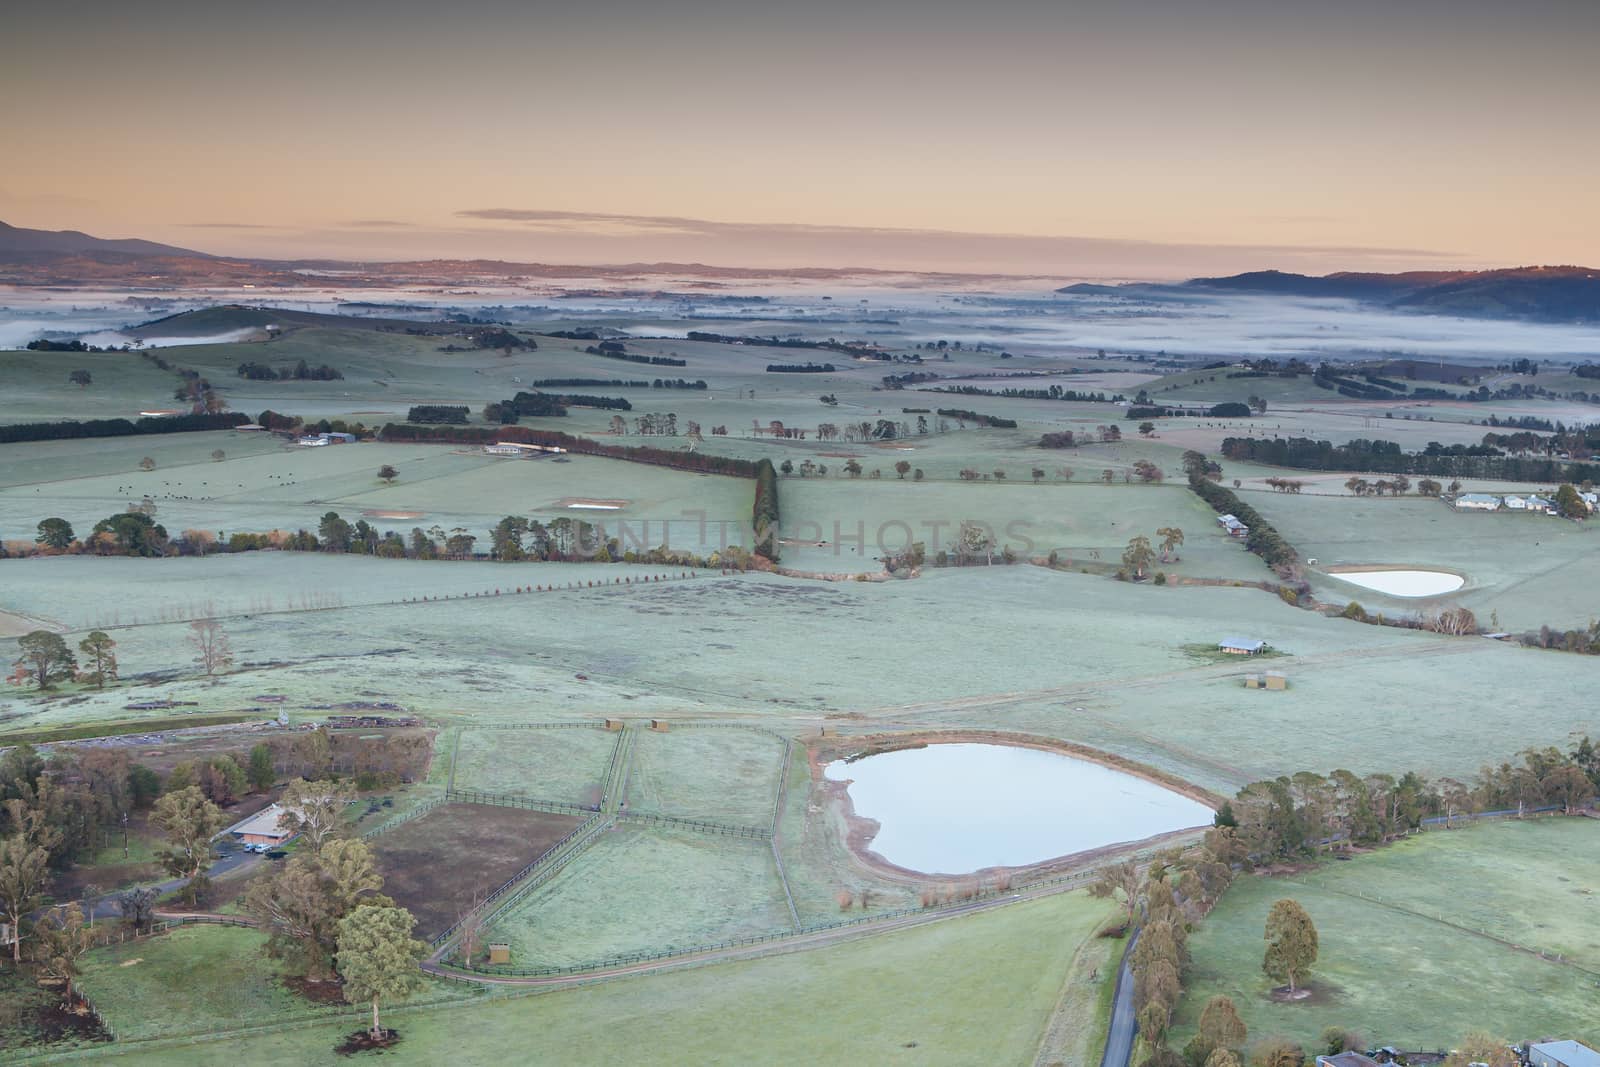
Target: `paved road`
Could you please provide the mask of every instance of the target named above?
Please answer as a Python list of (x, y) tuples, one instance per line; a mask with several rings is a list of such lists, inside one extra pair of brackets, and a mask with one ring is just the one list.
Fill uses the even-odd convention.
[[(261, 854), (247, 853), (239, 850), (216, 859), (208, 872), (208, 877), (214, 879), (249, 869), (265, 860)], [(91, 921), (121, 919), (122, 913), (117, 898), (119, 890), (96, 897), (88, 909)], [(140, 887), (155, 889), (160, 896), (182, 887), (187, 880), (182, 878), (175, 878), (156, 883), (146, 884)], [(32, 916), (36, 920), (49, 909), (41, 909)]]
[(1121, 961), (1117, 978), (1107, 1042), (1101, 1067), (1127, 1067), (1131, 1059), (1137, 1029), (1134, 1010), (1134, 980), (1127, 961), (1139, 936), (1136, 932)]

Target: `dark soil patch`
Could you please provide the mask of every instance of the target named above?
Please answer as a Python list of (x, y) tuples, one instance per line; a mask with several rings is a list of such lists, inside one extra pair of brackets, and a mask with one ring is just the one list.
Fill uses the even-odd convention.
[(29, 974), (17, 974), (8, 967), (0, 977), (0, 1049), (42, 1048), (55, 1045), (73, 1046), (88, 1043), (112, 1041), (111, 1036), (81, 1000), (69, 1005), (63, 1000), (61, 983), (49, 988), (36, 983)]
[(1335, 1000), (1333, 989), (1315, 981), (1298, 987), (1291, 995), (1287, 986), (1274, 988), (1268, 992), (1269, 999), (1276, 1003), (1307, 1005), (1323, 1005), (1331, 1003)]
[(286, 975), (279, 978), (282, 984), (297, 995), (311, 1002), (322, 1004), (346, 1004), (341, 983), (336, 980), (324, 981), (311, 981), (302, 976), (290, 976)]
[(384, 883), (383, 892), (417, 917), (416, 936), (426, 940), (444, 931), (479, 899), (494, 891), (557, 843), (583, 821), (583, 817), (475, 804), (447, 804), (370, 840)]
[(369, 1031), (364, 1029), (348, 1035), (343, 1043), (334, 1049), (338, 1054), (346, 1056), (364, 1052), (375, 1052), (380, 1053), (397, 1045), (402, 1037), (399, 1030), (384, 1028), (381, 1039), (375, 1039)]

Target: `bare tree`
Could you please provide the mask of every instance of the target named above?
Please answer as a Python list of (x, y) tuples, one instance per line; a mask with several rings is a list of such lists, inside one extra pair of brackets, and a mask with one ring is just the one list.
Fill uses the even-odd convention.
[(208, 617), (191, 622), (188, 640), (196, 652), (196, 661), (214, 685), (218, 673), (226, 671), (232, 664), (232, 656), (228, 639), (220, 624), (215, 618)]

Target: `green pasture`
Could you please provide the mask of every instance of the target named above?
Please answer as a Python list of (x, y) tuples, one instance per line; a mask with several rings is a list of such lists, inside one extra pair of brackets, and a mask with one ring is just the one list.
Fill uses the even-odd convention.
[(466, 729), (461, 733), (454, 764), (454, 787), (573, 804), (598, 804), (611, 755), (615, 751), (619, 735), (605, 731), (598, 722), (593, 728), (507, 729)]
[[(1594, 1042), (1600, 1035), (1595, 1008), (1600, 959), (1595, 891), (1600, 891), (1600, 827), (1587, 820), (1545, 820), (1433, 832), (1345, 862), (1329, 862), (1300, 874), (1269, 877), (1246, 875), (1236, 882), (1190, 940), (1193, 964), (1177, 1025), (1180, 1044), (1191, 1032), (1199, 1009), (1213, 993), (1233, 997), (1255, 1038), (1284, 1034), (1311, 1047), (1328, 1025), (1359, 1030), (1374, 1044), (1411, 1049), (1452, 1048), (1471, 1032), (1486, 1031), (1512, 1042), (1557, 1035)], [(1300, 901), (1317, 925), (1321, 950), (1311, 978), (1316, 994), (1310, 1002), (1275, 1003), (1266, 996), (1273, 983), (1260, 970), (1263, 922), (1274, 900), (1287, 897)], [(1533, 950), (1562, 954), (1573, 966), (1508, 946), (1499, 937)]]
[[(508, 1048), (529, 1063), (564, 1063), (575, 1048), (598, 1063), (637, 1059), (642, 1034), (647, 1034), (651, 1060), (663, 1063), (738, 1064), (790, 1060), (966, 1065), (973, 1062), (1030, 1063), (1080, 944), (1104, 921), (1108, 906), (1079, 892), (807, 952), (512, 998), (489, 998), (477, 1004), (391, 1011), (386, 1017), (402, 1032), (402, 1044), (384, 1059), (401, 1064), (459, 1063), (470, 1067), (505, 1063)], [(169, 1064), (187, 1058), (197, 1062), (226, 1049), (227, 1060), (242, 1067), (283, 1063), (332, 1064), (347, 1062), (332, 1050), (355, 1025), (352, 1021), (301, 1023), (218, 1045), (108, 1046), (102, 1055), (132, 1064)]]
[(747, 729), (698, 728), (687, 726), (660, 733), (641, 728), (635, 732), (626, 796), (627, 810), (764, 828), (769, 825), (782, 772), (783, 741), (769, 734)]
[(604, 833), (551, 881), (533, 892), (485, 931), (486, 938), (511, 944), (511, 967), (577, 966), (630, 954), (684, 950), (719, 941), (786, 931), (793, 928), (768, 842), (720, 835), (689, 833), (624, 823)]

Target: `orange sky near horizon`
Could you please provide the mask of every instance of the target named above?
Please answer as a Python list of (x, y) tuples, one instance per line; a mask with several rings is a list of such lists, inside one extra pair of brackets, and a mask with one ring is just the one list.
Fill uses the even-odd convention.
[[(1337, 4), (1136, 0), (1114, 5), (1003, 0), (975, 9), (920, 2), (793, 5), (772, 13), (717, 0), (695, 0), (680, 8), (604, 0), (577, 9), (514, 3), (315, 5), (296, 0), (250, 10), (180, 0), (151, 7), (90, 0), (8, 14), (0, 45), (0, 88), (6, 101), (0, 219), (18, 225), (150, 238), (221, 253), (382, 259), (472, 255), (579, 262), (784, 260), (958, 269), (968, 261), (1089, 274), (1217, 262), (1321, 268), (1503, 265), (1600, 261), (1600, 142), (1592, 134), (1600, 84), (1600, 4), (1543, 0), (1512, 6), (1472, 0)], [(1018, 242), (873, 236), (880, 229), (1021, 236)], [(485, 218), (489, 209), (545, 215)]]

